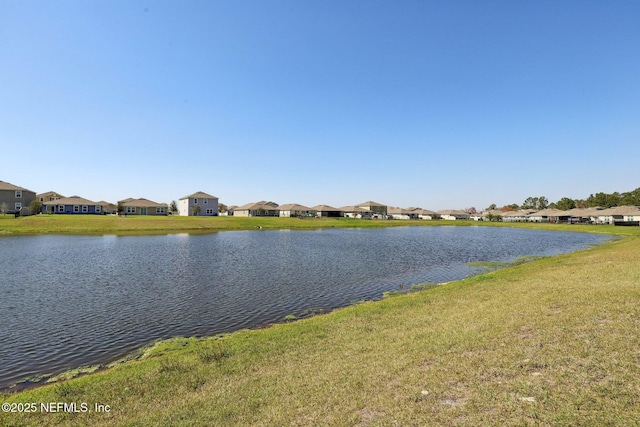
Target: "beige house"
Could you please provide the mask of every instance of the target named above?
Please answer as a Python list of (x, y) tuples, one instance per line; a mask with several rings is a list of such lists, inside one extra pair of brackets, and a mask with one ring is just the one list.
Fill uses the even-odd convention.
[(358, 204), (357, 206), (368, 210), (372, 212), (372, 217), (381, 216), (386, 218), (387, 212), (387, 206), (373, 201), (369, 201)]
[(297, 204), (284, 204), (279, 206), (279, 217), (307, 217), (316, 216), (316, 211), (310, 208), (303, 205)]
[(261, 202), (250, 203), (237, 207), (233, 209), (233, 216), (245, 217), (272, 216), (279, 216), (279, 207), (277, 203), (264, 201), (259, 201)]
[(109, 202), (103, 201), (99, 201), (98, 204), (102, 206), (102, 210), (104, 214), (113, 214), (117, 213), (117, 206), (114, 204)]
[[(595, 219), (595, 223), (601, 224), (640, 225), (640, 207), (634, 206), (620, 206), (607, 209), (599, 210)], [(639, 224), (632, 224), (637, 223)]]
[(417, 207), (410, 207), (406, 209), (409, 213), (412, 218), (415, 218), (427, 220), (433, 220), (436, 215), (436, 212), (429, 210)]
[(7, 182), (0, 181), (0, 213), (28, 213), (29, 204), (36, 199), (36, 193), (25, 188), (17, 186)]
[(132, 197), (118, 202), (118, 206), (119, 214), (127, 216), (129, 215), (156, 216), (167, 216), (168, 208), (167, 204), (159, 203), (143, 198), (133, 199)]
[(392, 217), (392, 219), (407, 220), (411, 219), (412, 213), (412, 211), (398, 207), (393, 207), (389, 206), (388, 208), (387, 206), (387, 215)]
[(179, 199), (178, 211), (180, 216), (218, 216), (218, 197), (200, 191)]
[(37, 194), (36, 197), (41, 203), (58, 200), (65, 197), (65, 196), (53, 191), (50, 191), (45, 193)]
[(437, 215), (439, 215), (441, 219), (448, 220), (468, 220), (470, 217), (468, 213), (464, 211), (460, 210), (442, 210), (437, 212)]
[(560, 216), (565, 215), (565, 211), (560, 210), (556, 209), (549, 208), (529, 214), (528, 217), (530, 222), (550, 222), (554, 223), (559, 221)]
[(536, 211), (534, 210), (519, 210), (517, 211), (508, 211), (502, 213), (502, 222), (529, 222), (529, 216)]
[(316, 211), (318, 217), (342, 217), (343, 213), (340, 209), (327, 205), (318, 205), (311, 208), (311, 209)]
[(344, 206), (338, 209), (343, 213), (344, 217), (350, 218), (363, 219), (370, 219), (372, 216), (372, 212), (368, 209), (357, 206)]

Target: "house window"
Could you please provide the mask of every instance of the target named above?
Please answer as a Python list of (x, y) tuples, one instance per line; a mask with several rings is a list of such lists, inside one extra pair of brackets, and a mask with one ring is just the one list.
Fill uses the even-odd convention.
[(194, 204), (198, 204), (198, 199), (196, 199), (198, 198), (194, 199)]
[(88, 210), (88, 206), (84, 205), (82, 207), (82, 212), (84, 213), (88, 213), (89, 209)]
[(208, 203), (208, 199), (204, 198), (206, 199), (203, 199), (203, 203), (206, 204)]
[(156, 209), (156, 213), (159, 214), (164, 214), (165, 212), (165, 208), (163, 207), (157, 207)]
[(214, 214), (214, 210), (210, 208), (206, 209), (206, 214), (208, 215), (212, 215)]
[(136, 212), (136, 208), (132, 206), (127, 206), (126, 209), (126, 213), (128, 214), (132, 213), (135, 214)]
[(101, 211), (101, 207), (100, 205), (96, 205), (95, 207), (95, 211), (96, 213), (100, 213)]
[(20, 211), (22, 208), (22, 203), (18, 202), (16, 202), (14, 206), (16, 211)]
[(60, 212), (64, 212), (64, 207), (63, 205), (59, 205), (58, 207), (58, 211)]
[(22, 191), (20, 190), (16, 190), (15, 193), (15, 198), (22, 198)]
[(80, 206), (78, 205), (74, 205), (73, 208), (73, 212), (76, 213), (80, 212)]

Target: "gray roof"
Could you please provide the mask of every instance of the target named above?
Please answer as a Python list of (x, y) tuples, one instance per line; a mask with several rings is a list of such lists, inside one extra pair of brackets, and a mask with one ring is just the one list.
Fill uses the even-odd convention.
[(159, 203), (143, 198), (136, 199), (128, 198), (118, 202), (123, 206), (128, 207), (167, 207), (167, 203)]
[(53, 201), (49, 201), (43, 202), (43, 205), (52, 205), (56, 206), (61, 205), (97, 205), (101, 204), (78, 196), (72, 196), (70, 197), (66, 197)]
[(197, 198), (201, 198), (218, 199), (218, 197), (200, 191), (197, 192), (192, 194), (184, 197), (180, 198), (180, 200), (186, 199)]
[(357, 213), (355, 212), (362, 213), (371, 213), (370, 209), (363, 208), (359, 206), (344, 206), (340, 208), (339, 207), (339, 211)]
[(323, 211), (327, 212), (328, 211), (341, 212), (341, 210), (331, 206), (327, 205), (317, 205), (310, 209), (318, 211)]
[(65, 196), (53, 191), (47, 191), (49, 192), (42, 193), (35, 195), (39, 198), (41, 197), (43, 198), (52, 196), (61, 198)]
[(279, 210), (278, 205), (273, 202), (259, 201), (260, 202), (250, 203), (234, 208), (234, 211), (249, 210), (257, 210), (261, 209), (268, 210)]
[(306, 206), (298, 204), (293, 203), (291, 204), (286, 204), (280, 205), (278, 209), (281, 211), (301, 211), (312, 210), (312, 209)]
[(441, 210), (437, 212), (437, 214), (444, 215), (469, 215), (468, 213), (462, 210)]
[(640, 207), (634, 206), (619, 206), (603, 210), (597, 212), (596, 216), (626, 215), (640, 215)]
[(381, 204), (377, 202), (371, 201), (367, 201), (356, 205), (360, 207), (365, 206), (374, 206), (381, 207), (385, 207), (388, 205)]
[(0, 190), (10, 190), (14, 191), (17, 190), (24, 191), (28, 191), (32, 192), (32, 191), (22, 187), (17, 186), (8, 182), (0, 181)]

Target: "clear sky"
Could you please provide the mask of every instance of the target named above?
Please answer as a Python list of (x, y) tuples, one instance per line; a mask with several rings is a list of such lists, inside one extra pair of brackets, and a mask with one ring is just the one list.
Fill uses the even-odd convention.
[(522, 203), (528, 196), (546, 196), (551, 203), (563, 197), (584, 198), (595, 192), (629, 191), (640, 187), (640, 1), (397, 1), (325, 0), (257, 1), (176, 0), (170, 1), (0, 0), (0, 179), (41, 193), (51, 190), (96, 201), (143, 197), (166, 203), (197, 191), (211, 193), (228, 205), (267, 200), (283, 203), (350, 205), (369, 200), (395, 206), (416, 206), (436, 210)]

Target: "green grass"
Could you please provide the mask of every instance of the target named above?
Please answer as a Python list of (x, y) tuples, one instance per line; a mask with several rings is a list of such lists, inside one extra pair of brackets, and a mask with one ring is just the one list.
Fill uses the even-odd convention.
[(2, 395), (2, 402), (85, 402), (93, 409), (95, 403), (110, 405), (109, 413), (0, 414), (0, 425), (88, 425), (341, 426), (502, 425), (605, 426), (638, 425), (640, 414), (640, 228), (597, 228), (630, 236), (583, 251), (533, 261), (448, 284), (379, 301), (363, 303), (316, 316), (259, 330), (246, 330), (206, 339), (177, 338), (152, 345), (126, 362), (86, 376), (17, 393)]
[(371, 228), (398, 226), (499, 226), (604, 233), (631, 232), (631, 230), (621, 230), (617, 227), (609, 226), (506, 223), (463, 221), (394, 220), (367, 220), (344, 218), (303, 218), (255, 217), (226, 217), (134, 216), (127, 217), (95, 215), (41, 215), (15, 218), (11, 215), (0, 215), (0, 235), (37, 234), (146, 234), (179, 233), (202, 233), (233, 230), (270, 229), (308, 229), (346, 227)]
[(210, 232), (234, 230), (269, 229), (309, 229), (339, 227), (356, 227), (363, 228), (408, 225), (426, 225), (427, 221), (422, 220), (406, 221), (391, 221), (361, 220), (345, 218), (303, 218), (255, 217), (191, 217), (169, 216), (156, 217), (152, 216), (130, 216), (126, 217), (112, 216), (82, 215), (41, 215), (17, 218), (7, 215), (0, 215), (0, 234), (40, 234), (44, 233), (71, 234), (129, 234), (201, 232)]

